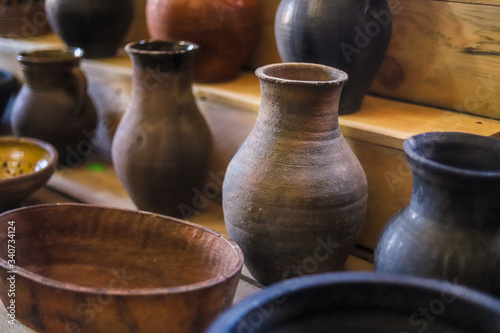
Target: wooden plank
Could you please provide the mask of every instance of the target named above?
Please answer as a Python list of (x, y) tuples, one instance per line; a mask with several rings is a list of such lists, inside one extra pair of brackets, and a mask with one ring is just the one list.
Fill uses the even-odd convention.
[(500, 119), (500, 23), (497, 19), (500, 15), (500, 7), (497, 2), (495, 6), (441, 1), (426, 1), (398, 0), (400, 5), (393, 17), (393, 35), (385, 61), (371, 89), (373, 93), (422, 104)]
[(450, 2), (465, 3), (483, 5), (489, 5), (500, 6), (500, 2), (499, 4), (498, 0), (439, 0), (437, 1)]
[[(500, 131), (500, 121), (486, 118), (408, 103), (367, 95), (364, 100), (360, 111), (353, 114), (340, 116), (339, 120), (342, 131), (345, 136), (385, 146), (401, 149), (403, 140), (410, 136), (423, 132), (434, 131), (456, 131), (488, 136)], [(214, 103), (238, 110), (245, 110), (249, 112), (258, 112), (260, 101), (260, 88), (258, 78), (252, 73), (243, 73), (237, 80), (227, 83), (212, 85), (196, 85), (195, 91), (198, 98), (208, 102)]]
[(409, 203), (412, 186), (412, 174), (408, 166), (407, 159), (402, 151), (373, 144), (359, 140), (347, 138), (348, 142), (360, 161), (366, 174), (368, 182), (368, 204), (366, 217), (364, 227), (358, 243), (359, 244), (369, 249), (375, 249), (380, 235), (383, 229), (392, 215)]

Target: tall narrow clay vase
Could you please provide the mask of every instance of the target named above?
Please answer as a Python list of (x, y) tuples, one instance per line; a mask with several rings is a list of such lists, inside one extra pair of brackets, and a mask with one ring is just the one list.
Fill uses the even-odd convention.
[(367, 180), (361, 165), (340, 132), (338, 121), (338, 103), (342, 87), (348, 76), (344, 72), (327, 66), (311, 64), (288, 63), (269, 65), (258, 69), (256, 73), (261, 82), (262, 101), (256, 124), (242, 146), (229, 164), (223, 186), (223, 210), (228, 234), (244, 251), (247, 268), (263, 285), (292, 277), (341, 269), (360, 234), (364, 220), (367, 201)]
[(18, 59), (24, 74), (25, 80), (13, 104), (11, 118), (11, 125), (14, 135), (34, 137), (51, 143), (58, 150), (60, 163), (73, 167), (81, 163), (92, 151), (92, 134), (97, 122), (97, 116), (94, 106), (87, 93), (87, 81), (79, 66), (83, 53), (81, 49), (75, 48), (70, 48), (65, 50), (39, 50), (19, 53)]
[(179, 217), (186, 217), (189, 212), (182, 207), (191, 206), (197, 189), (201, 186), (207, 173), (211, 142), (211, 135), (204, 119), (197, 107), (192, 91), (192, 61), (197, 45), (188, 42), (146, 41), (127, 44), (126, 49), (133, 61), (133, 82), (131, 102), (118, 127), (113, 140), (112, 149), (112, 156), (116, 172), (133, 200), (139, 209)]
[(237, 76), (254, 45), (259, 31), (259, 0), (148, 0), (146, 10), (146, 20), (149, 32), (153, 39), (172, 40), (188, 40), (198, 44), (200, 49), (196, 57), (194, 68), (194, 81), (199, 82), (215, 82), (231, 80)]
[(134, 0), (46, 0), (45, 7), (50, 25), (52, 28), (68, 46), (79, 47), (85, 51), (85, 58), (101, 58), (114, 56), (123, 40), (132, 22), (134, 11)]
[(410, 203), (392, 218), (383, 233), (376, 250), (375, 267), (377, 271), (400, 274), (405, 274), (446, 280), (480, 289), (500, 296), (500, 140), (464, 133), (431, 132), (417, 135), (406, 140), (404, 146), (413, 175), (413, 189)]
[(351, 113), (359, 110), (364, 96), (375, 78), (384, 58), (390, 40), (392, 29), (392, 19), (390, 10), (386, 0), (281, 0), (276, 16), (275, 25), (275, 33), (279, 54), (284, 62), (308, 62), (328, 65), (345, 71), (349, 76), (349, 81), (345, 84), (340, 101), (339, 113), (344, 114)]

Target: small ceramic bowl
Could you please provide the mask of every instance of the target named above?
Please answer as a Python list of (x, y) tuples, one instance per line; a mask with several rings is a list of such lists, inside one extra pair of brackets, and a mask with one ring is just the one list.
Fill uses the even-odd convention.
[(46, 183), (53, 173), (58, 157), (57, 152), (53, 146), (40, 140), (29, 138), (18, 138), (7, 136), (9, 137), (0, 137), (0, 211), (11, 208)]
[(354, 333), (364, 332), (369, 333), (391, 332), (398, 333), (423, 332), (430, 333), (495, 333), (500, 331), (500, 300), (491, 297), (473, 290), (436, 280), (371, 273), (350, 273), (331, 273), (292, 279), (272, 286), (239, 303), (216, 320), (206, 333), (304, 333), (329, 333), (333, 332)]
[[(10, 301), (8, 294), (11, 265), (9, 260), (15, 260), (15, 319), (39, 332), (55, 333), (64, 332), (96, 333), (131, 332), (138, 333), (171, 332), (195, 333), (204, 331), (217, 315), (231, 305), (238, 282), (243, 262), (242, 252), (236, 244), (228, 238), (207, 228), (180, 220), (150, 213), (76, 204), (53, 204), (26, 207), (0, 214), (0, 244), (6, 244), (0, 248), (0, 296), (7, 309)], [(15, 250), (9, 252), (6, 245), (10, 239), (15, 239)]]

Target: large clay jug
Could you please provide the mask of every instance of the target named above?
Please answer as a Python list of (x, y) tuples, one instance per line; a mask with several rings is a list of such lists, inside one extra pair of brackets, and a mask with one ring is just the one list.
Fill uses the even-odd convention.
[(79, 66), (83, 52), (78, 48), (70, 48), (65, 50), (51, 49), (33, 51), (20, 53), (17, 58), (22, 68), (25, 80), (13, 104), (11, 118), (11, 125), (14, 135), (34, 137), (51, 143), (58, 150), (60, 162), (71, 167), (79, 165), (92, 151), (92, 133), (97, 123), (97, 116), (94, 106), (87, 93), (87, 81)]
[(203, 183), (208, 167), (211, 143), (211, 135), (205, 120), (198, 109), (192, 91), (192, 62), (197, 46), (189, 42), (145, 41), (127, 44), (126, 51), (130, 54), (133, 64), (133, 81), (131, 102), (119, 124), (114, 137), (112, 147), (112, 157), (116, 172), (133, 200), (139, 209), (179, 217), (186, 217), (189, 212), (183, 208), (192, 204), (196, 191)]
[(194, 81), (199, 82), (215, 82), (231, 80), (237, 76), (248, 57), (255, 43), (259, 30), (259, 0), (148, 0), (146, 10), (146, 20), (149, 32), (152, 38), (166, 40), (189, 40), (199, 45), (200, 49), (196, 57), (194, 68)]
[(110, 57), (114, 56), (126, 35), (132, 22), (134, 11), (134, 0), (46, 0), (45, 7), (50, 25), (52, 28), (68, 46), (79, 47), (85, 50), (85, 58), (97, 58)]
[(360, 109), (362, 101), (377, 73), (389, 44), (392, 30), (392, 19), (390, 10), (386, 0), (282, 0), (277, 11), (275, 23), (275, 31), (277, 44), (280, 56), (284, 62), (309, 62), (322, 64), (341, 69), (349, 75), (349, 80), (345, 85), (340, 101), (340, 114), (352, 113)]
[(381, 272), (404, 274), (446, 280), (486, 291), (500, 296), (500, 140), (466, 133), (440, 132), (431, 132), (417, 135), (404, 141), (404, 147), (413, 175), (413, 189), (409, 205), (392, 217), (382, 234), (375, 253), (375, 270)]
[(228, 234), (243, 249), (247, 267), (257, 280), (264, 284), (269, 284), (286, 278), (341, 269), (359, 237), (364, 221), (367, 202), (367, 180), (361, 165), (342, 135), (338, 121), (338, 104), (342, 87), (348, 76), (342, 71), (327, 66), (312, 64), (286, 63), (264, 66), (255, 71), (261, 82), (262, 100), (256, 124), (242, 146), (229, 164), (223, 185), (223, 210)]

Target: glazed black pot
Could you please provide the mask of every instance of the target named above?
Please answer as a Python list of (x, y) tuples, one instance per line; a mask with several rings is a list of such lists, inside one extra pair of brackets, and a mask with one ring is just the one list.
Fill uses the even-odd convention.
[(304, 62), (324, 64), (343, 70), (348, 74), (349, 80), (344, 87), (340, 102), (339, 114), (347, 114), (359, 110), (363, 99), (376, 75), (383, 60), (390, 41), (392, 29), (392, 19), (389, 7), (386, 0), (282, 0), (277, 11), (275, 23), (275, 35), (280, 56), (284, 62)]
[(68, 46), (82, 48), (86, 58), (98, 58), (114, 56), (117, 50), (121, 44), (132, 22), (134, 10), (134, 0), (108, 0), (104, 1), (100, 0), (46, 0), (45, 7), (50, 25), (52, 28)]
[(448, 283), (428, 279), (369, 273), (331, 273), (292, 279), (272, 286), (244, 300), (220, 316), (205, 333), (329, 333), (333, 332), (352, 333), (384, 333), (388, 332), (407, 333), (419, 332), (434, 333), (487, 333), (497, 333), (500, 326), (500, 301), (481, 293)]
[(476, 288), (500, 296), (500, 140), (492, 138), (463, 133), (441, 132), (433, 132), (416, 135), (404, 141), (404, 150), (408, 158), (410, 167), (413, 173), (413, 189), (410, 203), (390, 220), (383, 233), (375, 252), (375, 269), (379, 272), (429, 277), (446, 280)]

